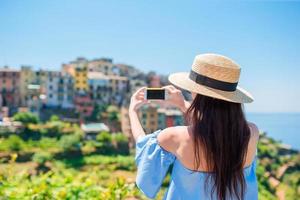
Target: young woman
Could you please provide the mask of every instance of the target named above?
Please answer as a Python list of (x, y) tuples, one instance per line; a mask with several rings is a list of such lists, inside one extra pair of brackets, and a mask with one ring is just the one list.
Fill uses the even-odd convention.
[(185, 101), (180, 91), (173, 86), (165, 86), (169, 94), (166, 102), (176, 106), (183, 111), (186, 117), (187, 126), (181, 126), (171, 127), (146, 135), (139, 121), (137, 113), (138, 108), (148, 102), (144, 98), (144, 88), (139, 89), (132, 97), (129, 110), (132, 132), (136, 142), (136, 156), (137, 172), (136, 183), (139, 189), (149, 198), (154, 198), (159, 190), (167, 171), (171, 169), (171, 178), (169, 187), (164, 195), (164, 199), (171, 200), (202, 200), (215, 199), (219, 200), (236, 199), (240, 200), (245, 199), (254, 200), (258, 198), (258, 191), (255, 171), (256, 167), (256, 148), (259, 136), (258, 128), (252, 123), (246, 121), (243, 111), (243, 103), (249, 103), (253, 101), (253, 97), (247, 92), (238, 86), (241, 69), (235, 62), (224, 56), (213, 54), (203, 54), (195, 57), (190, 73), (181, 72), (169, 75), (169, 81), (179, 87), (191, 92), (193, 99), (192, 103)]

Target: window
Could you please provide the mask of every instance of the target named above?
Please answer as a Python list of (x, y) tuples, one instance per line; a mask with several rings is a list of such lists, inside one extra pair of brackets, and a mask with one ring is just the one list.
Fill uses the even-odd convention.
[(60, 101), (64, 101), (62, 100), (64, 99), (62, 94), (59, 94), (58, 96), (58, 100)]
[(72, 95), (68, 95), (67, 97), (68, 101), (71, 101), (72, 99)]

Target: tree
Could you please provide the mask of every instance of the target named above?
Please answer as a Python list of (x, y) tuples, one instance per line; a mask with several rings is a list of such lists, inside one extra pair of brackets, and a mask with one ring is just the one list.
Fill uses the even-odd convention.
[(108, 120), (111, 122), (118, 122), (119, 120), (119, 109), (115, 106), (111, 106), (113, 105), (109, 106), (108, 105), (106, 112), (107, 110), (108, 116)]
[(117, 152), (117, 153), (125, 155), (129, 155), (129, 147), (128, 138), (122, 133), (117, 133), (116, 135), (115, 133), (113, 139), (116, 144)]
[(36, 124), (40, 121), (37, 115), (34, 114), (29, 112), (20, 112), (18, 113), (13, 116), (13, 120), (16, 121), (22, 122), (26, 127), (29, 124)]
[(87, 120), (92, 121), (98, 121), (102, 119), (103, 118), (102, 114), (106, 111), (107, 107), (107, 105), (105, 104), (99, 104), (95, 103), (93, 111), (90, 117), (87, 118)]
[(60, 121), (60, 118), (56, 115), (52, 115), (49, 120), (49, 121), (53, 122), (58, 121)]
[(109, 106), (108, 106), (106, 111), (107, 115), (107, 123), (112, 132), (115, 132), (120, 130), (120, 111), (118, 107), (111, 105)]
[(112, 143), (112, 137), (110, 133), (105, 131), (103, 131), (97, 135), (96, 138), (95, 146), (98, 152), (102, 154), (112, 154), (114, 151), (114, 147)]
[(51, 153), (47, 152), (38, 152), (34, 154), (32, 160), (38, 164), (36, 169), (37, 169), (38, 172), (46, 172), (51, 169), (47, 166), (46, 162), (51, 161), (53, 159), (53, 155)]
[(72, 134), (74, 135), (64, 135), (61, 137), (59, 142), (62, 149), (66, 152), (75, 151), (80, 150), (80, 135), (76, 134)]
[(100, 132), (96, 137), (96, 139), (98, 142), (107, 143), (111, 143), (112, 141), (112, 137), (110, 133), (106, 131), (104, 131)]
[(9, 150), (14, 151), (19, 151), (23, 149), (24, 143), (24, 142), (19, 136), (15, 135), (10, 135), (7, 141), (8, 146)]

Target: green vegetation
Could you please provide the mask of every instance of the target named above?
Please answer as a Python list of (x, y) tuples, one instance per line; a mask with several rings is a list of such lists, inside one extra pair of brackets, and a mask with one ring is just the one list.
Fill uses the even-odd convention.
[(13, 116), (13, 119), (16, 121), (22, 122), (24, 125), (31, 124), (37, 124), (39, 121), (38, 117), (35, 115), (31, 113), (27, 112), (20, 112), (22, 113), (17, 113), (17, 114)]
[(285, 199), (300, 199), (300, 156), (299, 152), (288, 148), (281, 144), (268, 137), (262, 133), (258, 147), (258, 151), (259, 161), (257, 168), (257, 176), (259, 184), (259, 199), (268, 200), (275, 199), (279, 197), (285, 197)]
[[(87, 140), (85, 135), (77, 125), (63, 122), (56, 116), (52, 116), (49, 120), (43, 123), (35, 116), (31, 114), (17, 114), (14, 118), (23, 122), (24, 127), (20, 133), (5, 133), (0, 135), (0, 199), (106, 199), (110, 200), (121, 199), (146, 199), (144, 195), (137, 189), (134, 182), (136, 170), (135, 162), (128, 145), (128, 139), (121, 133), (100, 132), (91, 140)], [(274, 199), (283, 196), (287, 199), (300, 199), (300, 156), (299, 152), (291, 150), (262, 134), (258, 148), (259, 158), (257, 168), (257, 176), (259, 183), (259, 199), (265, 200)], [(167, 175), (157, 199), (161, 199), (169, 183), (170, 175)], [(105, 116), (109, 120), (116, 118), (114, 108), (109, 108), (112, 116)]]

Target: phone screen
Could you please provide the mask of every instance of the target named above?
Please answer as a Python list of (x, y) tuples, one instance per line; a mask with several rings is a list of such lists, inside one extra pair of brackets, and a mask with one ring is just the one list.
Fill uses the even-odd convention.
[(155, 99), (164, 100), (165, 98), (165, 89), (161, 89), (159, 88), (155, 89), (151, 88), (147, 88), (146, 98), (149, 99)]

